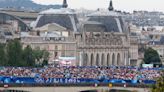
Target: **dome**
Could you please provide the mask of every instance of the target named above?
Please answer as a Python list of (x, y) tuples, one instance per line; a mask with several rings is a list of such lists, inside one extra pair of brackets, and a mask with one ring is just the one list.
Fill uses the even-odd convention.
[(106, 28), (107, 29), (106, 32), (122, 32), (120, 33), (124, 32), (123, 33), (127, 31), (126, 29), (127, 29), (124, 21), (120, 15), (121, 14), (116, 13), (118, 12), (110, 11), (106, 11), (108, 10), (104, 11), (96, 11), (96, 12), (91, 14), (86, 17), (88, 17), (88, 21), (93, 21), (98, 22), (104, 25)]
[(97, 32), (104, 31), (102, 32), (106, 31), (106, 29), (105, 25), (102, 24), (97, 22), (91, 21), (87, 21), (82, 24), (85, 26), (83, 26), (86, 32)]
[(40, 12), (38, 18), (37, 16), (37, 20), (36, 20), (34, 24), (33, 22), (34, 28), (34, 29), (41, 28), (46, 25), (51, 24), (55, 24), (61, 27), (62, 27), (68, 31), (72, 31), (77, 32), (78, 30), (77, 28), (78, 20), (75, 13), (73, 9), (67, 8), (68, 7), (67, 0), (63, 0), (63, 3), (62, 8), (58, 9), (53, 9), (53, 8)]
[(50, 9), (40, 12), (38, 17), (35, 23), (35, 27), (34, 28), (42, 27), (43, 26), (51, 23), (55, 23), (67, 29), (67, 30), (76, 31), (77, 31), (77, 25), (75, 24), (78, 24), (78, 20), (75, 13), (74, 14), (74, 10), (67, 8), (62, 8), (60, 9)]
[(109, 6), (108, 10), (98, 10), (93, 13), (92, 13), (88, 15), (87, 16), (87, 21), (93, 21), (98, 22), (105, 26), (106, 32), (117, 32), (126, 33), (128, 32), (126, 24), (123, 19), (121, 15), (117, 12), (116, 13), (113, 9), (112, 2), (110, 2), (110, 6)]

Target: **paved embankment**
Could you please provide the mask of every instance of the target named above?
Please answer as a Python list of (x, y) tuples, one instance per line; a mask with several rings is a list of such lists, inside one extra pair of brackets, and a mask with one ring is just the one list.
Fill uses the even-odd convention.
[[(85, 90), (95, 90), (95, 89), (100, 91), (100, 92), (104, 90), (108, 90), (109, 88), (108, 87), (12, 87), (10, 88), (6, 88), (9, 90), (20, 90), (34, 92), (77, 92)], [(139, 92), (148, 92), (148, 90), (141, 88), (131, 88), (117, 87), (112, 87), (114, 88), (110, 88), (111, 89), (127, 89), (132, 91), (137, 90)], [(0, 90), (3, 90), (5, 88), (0, 88)]]

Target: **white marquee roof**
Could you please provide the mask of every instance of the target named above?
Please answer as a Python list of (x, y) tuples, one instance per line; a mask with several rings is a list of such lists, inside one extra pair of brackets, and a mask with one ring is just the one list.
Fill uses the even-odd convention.
[(87, 14), (88, 18), (90, 16), (122, 16), (120, 14), (114, 11), (104, 10), (99, 10), (95, 11), (95, 12), (88, 15)]
[(40, 15), (47, 14), (75, 14), (74, 10), (73, 9), (65, 8), (56, 9), (50, 8), (50, 9), (43, 11), (39, 13)]

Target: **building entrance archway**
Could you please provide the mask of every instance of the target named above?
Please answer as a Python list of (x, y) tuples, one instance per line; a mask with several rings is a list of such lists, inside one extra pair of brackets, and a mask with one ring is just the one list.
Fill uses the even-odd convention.
[(110, 64), (110, 54), (108, 52), (107, 57), (107, 66), (111, 65)]
[(93, 66), (94, 60), (93, 52), (90, 57), (91, 57), (90, 64), (92, 66)]
[(117, 56), (117, 65), (120, 65), (120, 53), (118, 53)]
[(99, 60), (99, 54), (97, 54), (96, 57), (96, 64), (98, 67), (100, 60), (99, 62), (100, 58)]
[(115, 54), (113, 52), (112, 57), (112, 65), (115, 65)]

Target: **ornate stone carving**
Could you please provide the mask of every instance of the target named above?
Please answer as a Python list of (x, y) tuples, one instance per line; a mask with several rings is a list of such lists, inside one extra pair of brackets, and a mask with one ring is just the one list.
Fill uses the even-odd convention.
[(121, 37), (116, 35), (113, 33), (109, 33), (105, 34), (104, 32), (94, 34), (92, 31), (89, 35), (88, 34), (86, 38), (85, 41), (86, 39), (86, 44), (89, 45), (122, 45), (123, 42), (122, 41)]

